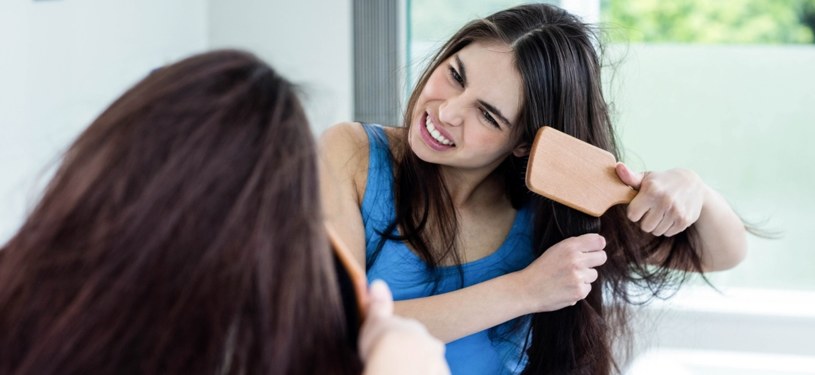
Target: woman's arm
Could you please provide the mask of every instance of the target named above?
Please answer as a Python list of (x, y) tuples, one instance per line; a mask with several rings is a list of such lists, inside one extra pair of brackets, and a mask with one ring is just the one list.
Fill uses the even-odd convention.
[(700, 253), (704, 272), (724, 270), (732, 268), (741, 263), (746, 256), (747, 250), (746, 228), (740, 219), (721, 195), (705, 185), (705, 195), (704, 202), (699, 219), (696, 223), (697, 230), (700, 236), (702, 248)]
[[(431, 334), (445, 342), (449, 342), (529, 313), (555, 310), (574, 304), (589, 293), (591, 285), (597, 278), (597, 272), (593, 269), (606, 261), (605, 240), (596, 233), (567, 239), (555, 245), (523, 270), (492, 279), (476, 285), (448, 293), (428, 297), (396, 302), (395, 309), (398, 315), (416, 319), (425, 325)], [(368, 140), (363, 128), (357, 124), (347, 123), (329, 128), (320, 138), (321, 190), (326, 219), (364, 268), (365, 262), (364, 228), (360, 212), (361, 196), (366, 182), (368, 158)]]
[(368, 140), (363, 128), (357, 123), (341, 123), (326, 130), (319, 138), (319, 159), (322, 206), (325, 218), (348, 248), (361, 267), (365, 270), (365, 240), (364, 227), (360, 210), (361, 195), (364, 191), (360, 186), (364, 188), (368, 167)]
[(695, 172), (684, 169), (676, 169), (660, 172), (636, 173), (627, 168), (623, 163), (618, 163), (617, 172), (622, 181), (639, 191), (628, 207), (627, 211), (629, 219), (637, 223), (643, 231), (658, 236), (673, 236), (694, 224), (699, 235), (700, 243), (699, 253), (704, 272), (724, 270), (734, 267), (742, 261), (746, 255), (746, 229), (741, 220), (722, 196), (706, 185)]
[(396, 307), (397, 314), (417, 319), (424, 323), (432, 334), (446, 343), (500, 324), (517, 317), (535, 312), (552, 311), (573, 305), (587, 296), (598, 276), (595, 268), (606, 262), (605, 239), (597, 234), (587, 234), (581, 236), (568, 238), (554, 245), (523, 270), (511, 273), (456, 291), (429, 297), (397, 302)]

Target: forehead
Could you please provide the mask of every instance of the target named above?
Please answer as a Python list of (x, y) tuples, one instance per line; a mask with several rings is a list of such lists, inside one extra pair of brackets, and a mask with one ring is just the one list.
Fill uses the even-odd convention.
[(520, 111), (522, 96), (522, 81), (515, 65), (514, 51), (508, 45), (496, 42), (490, 43), (476, 42), (466, 46), (452, 57), (451, 61), (455, 64), (456, 56), (460, 59), (465, 68), (467, 83), (467, 89), (472, 91), (477, 98), (498, 108), (514, 124)]

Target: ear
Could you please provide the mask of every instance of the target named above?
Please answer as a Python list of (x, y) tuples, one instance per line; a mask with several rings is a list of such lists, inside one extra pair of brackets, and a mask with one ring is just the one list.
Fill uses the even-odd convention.
[(524, 142), (514, 148), (512, 152), (513, 156), (518, 157), (524, 157), (529, 155), (530, 151), (530, 146), (529, 144)]

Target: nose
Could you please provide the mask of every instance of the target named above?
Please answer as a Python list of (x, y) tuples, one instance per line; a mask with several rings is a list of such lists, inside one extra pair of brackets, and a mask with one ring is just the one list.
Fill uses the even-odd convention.
[(439, 110), (439, 120), (450, 126), (460, 126), (464, 120), (464, 106), (461, 99), (461, 96), (456, 96), (451, 98), (450, 98), (440, 105)]

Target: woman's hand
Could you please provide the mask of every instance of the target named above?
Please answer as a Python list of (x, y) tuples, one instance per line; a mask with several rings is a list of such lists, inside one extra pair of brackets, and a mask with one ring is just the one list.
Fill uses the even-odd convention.
[(442, 375), (450, 373), (444, 354), (445, 347), (443, 343), (429, 334), (425, 327), (415, 320), (403, 318), (393, 315), (393, 300), (389, 289), (383, 281), (377, 279), (370, 286), (367, 316), (361, 329), (359, 344), (359, 350), (364, 366), (364, 374), (370, 375), (379, 374), (393, 374), (398, 375), (419, 374)]
[(655, 236), (673, 236), (685, 230), (699, 219), (705, 198), (705, 186), (701, 179), (692, 171), (684, 169), (674, 169), (658, 172), (635, 173), (622, 163), (617, 163), (616, 171), (621, 180), (626, 184), (637, 190), (637, 194), (629, 204), (627, 210), (627, 215), (630, 220), (638, 224), (642, 230)]
[(522, 298), (529, 302), (529, 312), (536, 312), (553, 311), (576, 304), (580, 300), (585, 299), (591, 289), (591, 283), (597, 280), (599, 274), (595, 268), (600, 266), (606, 262), (607, 258), (604, 248), (606, 243), (604, 238), (598, 234), (592, 233), (568, 238), (554, 245), (548, 249), (537, 259), (524, 269), (516, 273), (519, 277), (519, 289), (523, 293)]

